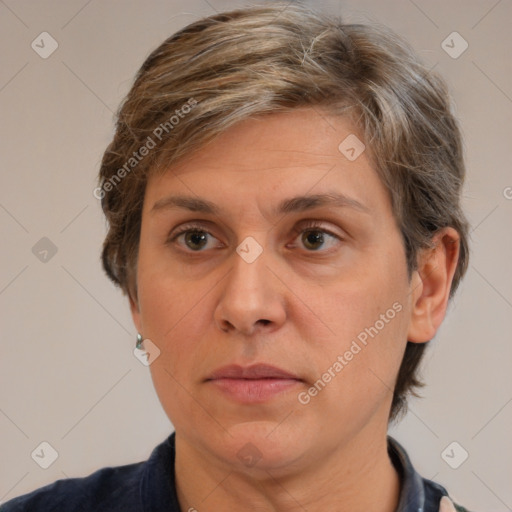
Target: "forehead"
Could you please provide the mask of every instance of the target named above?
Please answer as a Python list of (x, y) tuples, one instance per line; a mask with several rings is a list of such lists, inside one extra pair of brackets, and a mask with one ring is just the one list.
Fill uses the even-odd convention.
[[(244, 120), (232, 126), (222, 133), (212, 142), (191, 156), (191, 160), (213, 166), (219, 161), (223, 165), (234, 163), (240, 170), (253, 169), (259, 165), (260, 170), (281, 168), (294, 166), (317, 167), (327, 167), (342, 156), (339, 146), (345, 139), (362, 141), (357, 128), (346, 118), (338, 116), (334, 117), (322, 110), (308, 107), (293, 110), (289, 112), (262, 115)], [(186, 160), (174, 169), (177, 174), (189, 167)]]
[[(300, 196), (331, 196), (329, 200), (341, 202), (362, 210), (370, 208), (378, 201), (386, 201), (387, 196), (377, 174), (371, 166), (360, 136), (349, 120), (307, 108), (285, 113), (273, 114), (246, 120), (234, 125), (189, 157), (174, 165), (163, 174), (149, 177), (146, 195), (146, 209), (180, 205), (201, 211), (219, 214), (224, 207), (245, 205), (253, 196), (259, 204), (267, 203), (269, 212), (276, 213), (296, 206), (282, 199)], [(318, 204), (325, 203), (325, 198), (315, 197)], [(169, 197), (171, 192), (180, 194), (181, 198)]]

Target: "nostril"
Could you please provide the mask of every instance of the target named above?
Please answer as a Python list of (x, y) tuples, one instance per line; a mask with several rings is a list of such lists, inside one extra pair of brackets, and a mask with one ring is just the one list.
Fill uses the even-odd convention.
[(233, 327), (232, 324), (227, 321), (224, 321), (221, 326), (221, 330), (224, 332), (229, 332), (232, 328)]

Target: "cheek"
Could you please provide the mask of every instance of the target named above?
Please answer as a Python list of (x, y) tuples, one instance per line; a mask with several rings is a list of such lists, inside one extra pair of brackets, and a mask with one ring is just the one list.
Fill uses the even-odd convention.
[(207, 320), (207, 316), (204, 311), (205, 297), (193, 286), (178, 284), (175, 276), (162, 274), (154, 267), (146, 265), (139, 275), (139, 299), (143, 333), (144, 337), (151, 339), (160, 350), (160, 355), (151, 366), (152, 371), (158, 372), (158, 380), (168, 380), (171, 375), (182, 381), (180, 375), (185, 373), (194, 363), (194, 357), (204, 324)]
[(159, 285), (154, 288), (154, 292), (147, 294), (151, 289), (145, 289), (141, 295), (141, 312), (144, 328), (144, 336), (149, 337), (165, 351), (175, 353), (180, 356), (184, 356), (190, 352), (198, 335), (204, 328), (207, 316), (204, 310), (205, 301), (195, 293), (177, 292), (176, 288), (170, 289)]
[(160, 350), (160, 355), (150, 366), (151, 375), (156, 392), (162, 405), (174, 426), (191, 423), (201, 424), (209, 419), (205, 416), (205, 409), (199, 406), (195, 399), (191, 399), (194, 392), (195, 381), (199, 378), (200, 361), (199, 356), (201, 352), (200, 340), (204, 338), (204, 332), (207, 316), (203, 310), (205, 302), (198, 299), (198, 295), (184, 290), (178, 294), (175, 287), (166, 286), (160, 281), (152, 286), (148, 284), (141, 292), (141, 306), (146, 336), (153, 340)]
[[(409, 310), (408, 301), (409, 290), (404, 255), (397, 252), (358, 269), (310, 299), (323, 322), (330, 330), (321, 329), (326, 335), (318, 338), (318, 349), (312, 354), (318, 376), (324, 375), (329, 381), (329, 373), (337, 375), (330, 387), (334, 402), (342, 393), (350, 403), (354, 397), (365, 397), (366, 403), (373, 403), (378, 397), (391, 391), (406, 346)], [(340, 404), (333, 403), (334, 408)]]
[[(324, 350), (316, 350), (310, 354), (316, 370), (314, 380), (306, 391), (298, 397), (299, 404), (306, 404), (303, 412), (311, 418), (322, 418), (322, 427), (326, 435), (347, 435), (359, 431), (377, 414), (384, 420), (387, 416), (397, 373), (399, 369), (406, 343), (406, 311), (399, 301), (391, 302), (382, 299), (383, 307), (365, 306), (364, 302), (358, 303), (346, 302), (348, 314), (339, 315), (337, 331), (341, 333), (339, 337), (335, 336), (331, 337), (326, 356)], [(329, 411), (329, 421), (325, 421), (326, 411)]]
[(407, 325), (406, 316), (408, 286), (405, 272), (398, 272), (393, 275), (388, 269), (387, 273), (367, 271), (355, 271), (328, 287), (319, 289), (311, 294), (311, 288), (306, 285), (302, 291), (302, 295), (317, 315), (319, 331), (326, 334), (325, 343), (329, 339), (337, 346), (341, 348), (348, 342), (359, 337), (364, 342), (365, 334), (369, 337), (368, 330), (376, 335), (375, 329), (384, 338), (403, 332)]

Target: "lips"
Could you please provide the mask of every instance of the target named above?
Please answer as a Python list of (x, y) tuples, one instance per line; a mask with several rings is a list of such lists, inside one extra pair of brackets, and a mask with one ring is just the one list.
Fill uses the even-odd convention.
[(293, 379), (300, 380), (298, 377), (284, 370), (270, 365), (262, 364), (258, 364), (253, 366), (245, 367), (235, 365), (231, 365), (223, 367), (213, 372), (207, 380), (226, 379), (246, 379), (250, 380), (257, 379)]
[(245, 404), (264, 403), (276, 398), (300, 384), (303, 381), (298, 376), (279, 368), (270, 365), (262, 364), (252, 365), (254, 366), (245, 367), (234, 365), (225, 366), (213, 372), (205, 381), (210, 384), (217, 390), (232, 400)]

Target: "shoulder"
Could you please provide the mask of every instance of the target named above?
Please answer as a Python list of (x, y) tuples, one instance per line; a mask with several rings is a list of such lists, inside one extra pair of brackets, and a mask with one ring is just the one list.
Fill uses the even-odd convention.
[(148, 460), (141, 462), (115, 467), (104, 467), (85, 477), (63, 479), (24, 495), (15, 498), (0, 506), (0, 512), (143, 512), (143, 510), (160, 510), (165, 505), (169, 511), (179, 510), (174, 484), (174, 459), (175, 455), (174, 432), (163, 442), (154, 448)]
[(400, 476), (402, 488), (398, 510), (400, 512), (408, 512), (420, 510), (427, 512), (470, 512), (462, 506), (456, 504), (450, 499), (448, 491), (440, 484), (431, 480), (422, 477), (415, 469), (404, 447), (393, 438), (388, 435), (388, 452), (392, 461)]
[(60, 511), (73, 512), (93, 510), (99, 512), (140, 511), (140, 490), (138, 485), (144, 468), (145, 463), (141, 462), (124, 466), (103, 468), (86, 477), (62, 479), (24, 495), (15, 498), (0, 506), (0, 512), (41, 512)]

